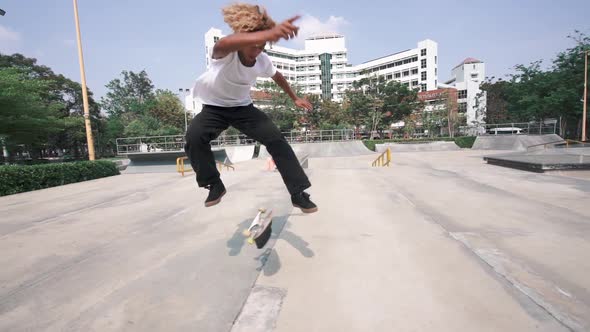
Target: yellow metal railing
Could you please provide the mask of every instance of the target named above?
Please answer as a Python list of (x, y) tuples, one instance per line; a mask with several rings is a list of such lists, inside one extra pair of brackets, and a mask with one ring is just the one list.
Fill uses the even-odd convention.
[(177, 158), (176, 162), (177, 172), (181, 173), (183, 177), (185, 172), (191, 172), (192, 170), (192, 168), (185, 169), (184, 161), (188, 159), (188, 157), (184, 156), (185, 157), (181, 157)]
[(387, 166), (388, 167), (390, 166), (391, 158), (391, 152), (390, 148), (387, 148), (374, 162), (373, 160), (372, 166), (375, 167), (383, 167)]
[(585, 145), (587, 143), (585, 142), (575, 140), (567, 139), (565, 140), (566, 142), (566, 148), (569, 148), (569, 145), (572, 143), (577, 144), (581, 144)]
[(555, 141), (544, 143), (534, 145), (530, 146), (527, 147), (527, 151), (533, 148), (541, 146), (544, 148), (542, 149), (547, 149), (547, 146), (552, 145), (559, 144), (561, 143), (562, 145), (565, 141), (566, 147), (567, 148), (568, 148), (573, 144), (586, 144), (585, 142), (569, 139), (564, 139), (566, 140)]
[[(193, 171), (192, 167), (185, 168), (184, 160), (188, 160), (188, 157), (184, 156), (185, 157), (181, 157), (177, 158), (176, 163), (176, 168), (178, 173), (182, 173), (181, 174), (183, 177), (185, 173)], [(234, 166), (219, 161), (215, 161), (220, 171), (225, 167), (227, 171), (228, 170), (230, 169), (235, 171), (235, 170)]]

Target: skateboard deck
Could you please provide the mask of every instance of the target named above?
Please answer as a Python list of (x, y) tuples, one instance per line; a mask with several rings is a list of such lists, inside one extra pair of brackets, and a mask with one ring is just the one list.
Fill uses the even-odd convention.
[(243, 235), (247, 237), (248, 244), (256, 244), (257, 248), (260, 249), (265, 246), (269, 239), (272, 232), (272, 210), (268, 210), (260, 207), (256, 216), (253, 220), (248, 229), (244, 230)]

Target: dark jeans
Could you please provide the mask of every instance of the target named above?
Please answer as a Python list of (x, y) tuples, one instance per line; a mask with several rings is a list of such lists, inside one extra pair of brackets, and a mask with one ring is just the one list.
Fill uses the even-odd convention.
[(231, 107), (223, 107), (204, 105), (202, 110), (192, 121), (186, 135), (185, 151), (197, 176), (198, 187), (204, 187), (220, 180), (220, 174), (216, 167), (216, 163), (211, 148), (210, 142), (218, 137), (222, 131), (232, 126), (251, 138), (266, 146), (267, 150), (272, 157), (290, 194), (298, 193), (310, 187), (311, 185), (293, 150), (274, 123), (266, 114), (251, 104), (247, 106)]

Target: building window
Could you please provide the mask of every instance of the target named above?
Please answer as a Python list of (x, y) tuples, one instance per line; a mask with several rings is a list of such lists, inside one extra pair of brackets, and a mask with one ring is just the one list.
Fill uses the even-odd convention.
[(393, 76), (392, 74), (388, 74), (387, 76), (386, 74), (386, 80), (390, 80), (394, 77)]
[(400, 78), (401, 77), (401, 73), (400, 72), (396, 72), (395, 74), (394, 72), (394, 78)]
[(435, 56), (435, 64), (437, 64), (437, 56)]
[(421, 80), (423, 81), (427, 80), (427, 73), (428, 72), (424, 71), (422, 72), (421, 73)]
[(412, 87), (416, 86), (420, 85), (419, 84), (418, 80), (415, 80), (411, 82), (412, 86)]
[(458, 99), (463, 99), (467, 98), (467, 90), (459, 90), (458, 93)]
[(403, 65), (403, 61), (397, 61), (395, 64), (395, 66), (399, 66)]
[(405, 77), (409, 76), (409, 71), (405, 70), (407, 71), (403, 71), (403, 77)]
[(412, 62), (417, 62), (418, 61), (418, 57), (416, 56), (412, 58)]
[(426, 56), (427, 54), (427, 50), (426, 49), (422, 49), (421, 52), (421, 56)]
[(322, 98), (327, 99), (332, 99), (332, 95), (331, 92), (332, 88), (331, 79), (331, 67), (332, 69), (331, 62), (332, 55), (328, 53), (324, 53), (319, 56), (320, 61), (320, 65), (321, 77), (320, 75), (321, 83), (320, 87), (322, 92)]
[(426, 59), (422, 59), (421, 62), (421, 67), (422, 69), (427, 68), (427, 63)]
[(411, 74), (413, 75), (417, 75), (418, 74), (418, 70), (419, 69), (415, 68), (411, 70)]
[(421, 91), (426, 91), (427, 89), (427, 84), (421, 84)]
[(467, 110), (467, 103), (465, 102), (460, 102), (462, 103), (458, 103), (458, 112), (461, 113), (465, 113)]
[(220, 37), (215, 36), (214, 38), (214, 42), (215, 44), (218, 40), (219, 42)]

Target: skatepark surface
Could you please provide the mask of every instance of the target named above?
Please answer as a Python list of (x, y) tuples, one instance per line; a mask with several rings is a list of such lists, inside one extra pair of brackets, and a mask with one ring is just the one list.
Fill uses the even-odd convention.
[[(0, 331), (590, 331), (590, 177), (588, 171), (533, 173), (485, 164), (484, 155), (506, 151), (470, 150), (393, 153), (391, 167), (377, 168), (369, 167), (378, 154), (349, 145), (300, 148), (293, 149), (309, 156), (306, 172), (314, 186), (308, 190), (320, 211), (308, 216), (293, 208), (278, 171), (267, 171), (265, 157), (234, 163), (235, 171), (221, 171), (228, 192), (219, 205), (206, 209), (203, 204), (208, 191), (196, 187), (193, 172), (183, 177), (174, 172), (127, 174), (0, 198)], [(247, 244), (242, 234), (260, 206), (274, 209), (272, 240), (261, 251)]]

